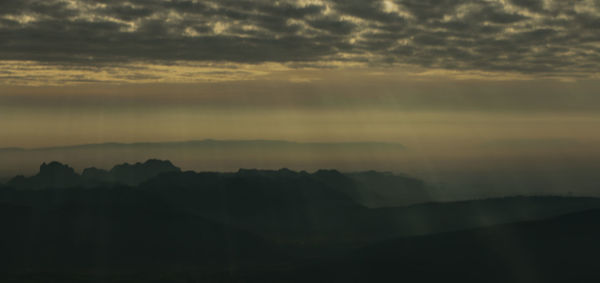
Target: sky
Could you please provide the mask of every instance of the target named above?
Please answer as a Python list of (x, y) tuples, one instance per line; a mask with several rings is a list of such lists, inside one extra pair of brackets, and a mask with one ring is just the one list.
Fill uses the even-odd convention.
[[(81, 0), (0, 0), (0, 147), (34, 148), (109, 142), (157, 142), (211, 139), (236, 140), (264, 139), (303, 142), (346, 142), (369, 141), (401, 143), (421, 167), (418, 171), (431, 177), (442, 171), (509, 168), (517, 172), (525, 167), (562, 172), (595, 171), (599, 160), (600, 118), (600, 0), (323, 0), (255, 1), (235, 0), (203, 1), (157, 0), (103, 1)], [(389, 170), (410, 170), (403, 166)]]
[(412, 73), (462, 77), (489, 77), (494, 79), (555, 78), (566, 80), (581, 78), (597, 78), (600, 3), (596, 0), (555, 1), (557, 0), (353, 0), (345, 1), (325, 0), (261, 1), (230, 0), (210, 1), (137, 0), (127, 1), (57, 0), (7, 0), (0, 4), (0, 24), (3, 41), (0, 47), (4, 79), (7, 83), (32, 85), (92, 82), (189, 82), (235, 80), (249, 80), (275, 73), (284, 73), (288, 80), (301, 82), (315, 78), (306, 69), (349, 68), (353, 66), (380, 67), (395, 67)]

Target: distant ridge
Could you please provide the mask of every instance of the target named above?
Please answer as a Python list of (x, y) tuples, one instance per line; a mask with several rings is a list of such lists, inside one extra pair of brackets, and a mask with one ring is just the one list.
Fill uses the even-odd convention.
[(240, 169), (236, 172), (224, 173), (183, 171), (168, 160), (149, 159), (144, 162), (124, 163), (113, 166), (110, 170), (100, 169), (96, 167), (86, 167), (79, 175), (71, 166), (55, 161), (42, 163), (38, 173), (30, 177), (18, 175), (8, 181), (5, 186), (12, 188), (30, 190), (54, 188), (72, 188), (79, 187), (92, 188), (106, 186), (110, 187), (123, 185), (136, 186), (146, 186), (155, 187), (157, 183), (162, 187), (169, 187), (178, 184), (183, 187), (188, 186), (191, 180), (196, 180), (190, 183), (196, 184), (197, 176), (219, 176), (224, 179), (235, 177), (246, 181), (258, 178), (277, 179), (283, 182), (289, 182), (291, 186), (296, 186), (299, 181), (307, 178), (316, 183), (326, 186), (328, 190), (341, 194), (362, 205), (374, 207), (426, 202), (431, 199), (423, 181), (412, 177), (372, 171), (364, 172), (344, 173), (331, 169), (321, 169), (311, 173), (304, 171), (295, 171), (285, 168), (277, 170)]
[(0, 149), (0, 178), (6, 178), (21, 174), (27, 176), (36, 175), (39, 164), (56, 160), (68, 164), (74, 168), (85, 168), (92, 167), (108, 169), (115, 164), (128, 163), (151, 159), (170, 160), (186, 170), (232, 172), (242, 168), (278, 169), (285, 167), (298, 170), (316, 170), (324, 168), (334, 168), (348, 172), (395, 169), (399, 163), (409, 162), (403, 158), (408, 152), (402, 144), (381, 142), (299, 142), (280, 140), (222, 140), (207, 139), (201, 140), (127, 143), (113, 142), (33, 148), (12, 148)]
[(174, 172), (181, 172), (180, 168), (175, 166), (169, 161), (165, 161), (154, 159), (150, 159), (142, 163), (138, 162), (134, 164), (127, 163), (116, 165), (109, 171), (92, 167), (84, 169), (81, 175), (76, 173), (73, 168), (65, 164), (54, 161), (40, 165), (40, 169), (38, 174), (31, 177), (25, 177), (21, 175), (14, 177), (6, 185), (16, 188), (25, 189), (66, 188), (81, 186), (96, 186), (110, 184), (118, 184), (135, 185), (159, 175), (163, 173)]
[(212, 146), (216, 145), (231, 146), (252, 145), (256, 146), (260, 145), (277, 146), (298, 146), (321, 147), (333, 146), (352, 147), (375, 146), (388, 148), (393, 147), (399, 149), (405, 149), (404, 145), (399, 143), (383, 142), (370, 141), (358, 142), (299, 142), (280, 140), (227, 140), (206, 139), (202, 140), (178, 141), (154, 142), (140, 142), (128, 143), (112, 142), (71, 145), (46, 147), (30, 148), (10, 147), (0, 148), (0, 152), (5, 151), (38, 151), (55, 150), (78, 149), (94, 149), (104, 147), (155, 147), (178, 146)]

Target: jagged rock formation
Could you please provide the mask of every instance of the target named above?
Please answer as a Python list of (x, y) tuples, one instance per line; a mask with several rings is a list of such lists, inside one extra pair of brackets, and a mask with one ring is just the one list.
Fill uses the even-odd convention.
[(6, 186), (21, 189), (67, 188), (84, 186), (87, 187), (114, 184), (129, 185), (134, 186), (140, 183), (163, 173), (172, 172), (181, 172), (180, 168), (176, 167), (169, 161), (163, 161), (154, 159), (150, 159), (143, 163), (127, 164), (116, 165), (109, 171), (93, 167), (84, 169), (82, 175), (77, 174), (73, 168), (55, 161), (48, 163), (43, 163), (40, 167), (39, 173), (31, 177), (18, 176), (10, 180)]
[(84, 179), (90, 182), (117, 183), (131, 185), (136, 185), (151, 178), (167, 172), (179, 172), (182, 170), (175, 166), (169, 161), (165, 161), (154, 159), (150, 159), (143, 163), (130, 164), (126, 163), (114, 166), (110, 171), (94, 168), (87, 168), (83, 171), (82, 176)]
[[(290, 183), (282, 187), (299, 186), (293, 182), (302, 182), (310, 180), (329, 190), (338, 192), (360, 205), (371, 207), (396, 206), (427, 202), (431, 200), (424, 183), (420, 180), (405, 176), (372, 171), (353, 173), (342, 173), (336, 170), (319, 170), (313, 173), (303, 171), (299, 172), (285, 168), (278, 170), (239, 169), (235, 176), (249, 180), (254, 180), (259, 177), (283, 180)], [(100, 169), (95, 167), (85, 168), (80, 176), (71, 167), (54, 161), (40, 166), (40, 172), (36, 175), (31, 177), (17, 176), (9, 181), (6, 186), (21, 189), (33, 189), (56, 188), (113, 186), (118, 185), (137, 186), (151, 180), (164, 186), (162, 187), (180, 184), (188, 186), (198, 180), (185, 179), (187, 175), (178, 174), (176, 179), (172, 176), (161, 179), (153, 179), (161, 174), (176, 173), (182, 173), (181, 169), (167, 160), (150, 159), (142, 163), (138, 162), (133, 164), (126, 163), (114, 166), (111, 170)], [(222, 173), (218, 176), (232, 177), (230, 173)], [(205, 178), (211, 174), (204, 174)]]
[(44, 162), (40, 167), (39, 173), (33, 177), (27, 178), (23, 176), (18, 176), (9, 181), (7, 185), (11, 187), (32, 189), (51, 188), (60, 188), (76, 186), (81, 184), (81, 176), (75, 173), (74, 169), (66, 165), (54, 161), (47, 164)]

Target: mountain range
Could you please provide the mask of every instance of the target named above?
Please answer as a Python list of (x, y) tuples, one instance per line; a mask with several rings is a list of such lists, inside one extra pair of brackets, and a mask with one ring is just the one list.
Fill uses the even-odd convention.
[(274, 170), (285, 167), (301, 170), (313, 171), (323, 168), (334, 168), (345, 171), (388, 170), (398, 166), (378, 166), (379, 161), (385, 161), (384, 165), (404, 159), (396, 158), (405, 154), (406, 150), (403, 144), (379, 142), (296, 142), (272, 140), (208, 140), (168, 142), (118, 143), (84, 144), (80, 145), (37, 148), (8, 148), (0, 149), (0, 178), (12, 177), (18, 174), (29, 175), (36, 174), (39, 163), (59, 160), (75, 168), (84, 168), (93, 167), (110, 169), (114, 164), (133, 163), (141, 160), (156, 159), (169, 159), (185, 170), (234, 172), (241, 168), (260, 168)]
[[(600, 245), (597, 241), (600, 199), (583, 197), (523, 196), (450, 202), (434, 202), (428, 198), (427, 187), (417, 178), (382, 172), (342, 173), (336, 170), (303, 171), (242, 169), (228, 173), (183, 171), (168, 161), (152, 159), (142, 163), (116, 165), (110, 170), (87, 168), (80, 175), (70, 166), (56, 162), (43, 163), (38, 174), (30, 177), (17, 176), (0, 188), (0, 279), (4, 282), (129, 282), (365, 282), (369, 281), (476, 282), (563, 282), (569, 278), (583, 279), (570, 282), (592, 282), (599, 278), (592, 271), (600, 267), (593, 258)], [(389, 196), (405, 197), (403, 206), (371, 205)]]
[[(150, 159), (142, 163), (138, 162), (133, 164), (126, 163), (117, 165), (109, 170), (98, 169), (94, 167), (86, 168), (79, 174), (70, 166), (55, 161), (41, 164), (38, 174), (30, 177), (19, 175), (9, 180), (5, 185), (18, 189), (35, 189), (109, 186), (122, 185), (137, 186), (147, 182), (144, 186), (168, 186), (175, 185), (188, 186), (201, 176), (208, 177), (213, 175), (227, 177), (243, 176), (250, 177), (254, 175), (281, 177), (307, 177), (319, 182), (328, 184), (335, 190), (343, 191), (356, 201), (365, 205), (376, 207), (390, 204), (406, 204), (423, 202), (430, 200), (424, 182), (412, 177), (383, 172), (369, 171), (343, 174), (335, 170), (319, 170), (312, 174), (305, 172), (296, 172), (287, 169), (275, 170), (253, 170), (241, 169), (236, 173), (226, 173), (196, 174), (190, 171), (184, 172), (169, 161)], [(165, 175), (160, 178), (155, 178), (161, 175)], [(166, 173), (176, 173), (170, 175)], [(196, 178), (188, 178), (192, 176)]]

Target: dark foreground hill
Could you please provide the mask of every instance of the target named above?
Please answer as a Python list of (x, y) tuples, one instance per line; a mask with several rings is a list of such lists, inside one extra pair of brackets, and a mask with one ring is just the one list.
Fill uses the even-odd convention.
[(270, 260), (283, 259), (282, 254), (278, 254), (272, 245), (252, 234), (192, 215), (179, 213), (158, 203), (152, 204), (142, 201), (137, 205), (125, 205), (117, 203), (110, 205), (87, 205), (79, 203), (71, 203), (40, 213), (29, 207), (0, 204), (0, 209), (4, 232), (0, 236), (0, 262), (3, 268), (16, 269), (24, 267), (44, 269), (95, 268), (136, 268), (140, 266), (178, 265), (199, 264), (219, 270), (242, 263), (251, 263), (259, 257), (266, 257)]
[(404, 238), (386, 241), (338, 256), (292, 268), (283, 272), (254, 274), (244, 279), (249, 282), (273, 281), (288, 282), (491, 282), (598, 282), (600, 278), (600, 263), (597, 258), (600, 253), (600, 209), (570, 214), (550, 219), (501, 225), (491, 227), (425, 236)]
[[(369, 190), (393, 192), (394, 184), (405, 183), (396, 189), (404, 191), (416, 190), (422, 182), (406, 177), (374, 172), (343, 174), (334, 170), (322, 170), (312, 173), (287, 170), (243, 170), (233, 173), (182, 172), (171, 164), (163, 161), (151, 161), (121, 167), (127, 174), (112, 174), (113, 170), (78, 174), (70, 167), (57, 163), (43, 164), (40, 173), (32, 177), (18, 177), (0, 190), (0, 282), (246, 282), (316, 282), (423, 281), (452, 278), (451, 282), (545, 282), (534, 277), (547, 268), (556, 268), (554, 279), (576, 272), (589, 278), (594, 277), (587, 268), (595, 267), (590, 252), (597, 250), (596, 229), (600, 213), (588, 212), (547, 220), (553, 217), (600, 208), (600, 199), (571, 197), (516, 197), (444, 203), (423, 203), (400, 207), (369, 208), (362, 203)], [(138, 183), (116, 182), (109, 176), (118, 176)], [(557, 269), (562, 261), (565, 270)]]
[[(97, 235), (88, 234), (50, 233), (46, 235), (47, 244), (32, 249), (16, 238), (10, 239), (3, 235), (1, 248), (13, 253), (2, 252), (0, 274), (4, 282), (391, 282), (598, 282), (600, 264), (597, 260), (600, 249), (599, 236), (600, 209), (548, 219), (500, 225), (461, 231), (393, 239), (355, 249), (309, 258), (299, 258), (280, 252), (284, 247), (275, 247), (242, 232), (231, 231), (211, 223), (167, 217), (152, 228), (143, 223), (131, 227), (125, 231), (139, 230), (125, 237), (128, 241), (111, 238), (102, 229), (91, 228)], [(23, 208), (3, 206), (2, 212), (27, 213)], [(36, 255), (42, 258), (23, 265), (23, 255)], [(98, 241), (85, 243), (86, 237)], [(90, 224), (96, 227), (100, 224), (96, 220)], [(119, 220), (130, 226), (129, 220)], [(22, 226), (14, 221), (10, 225)], [(190, 234), (190, 229), (198, 231)]]

